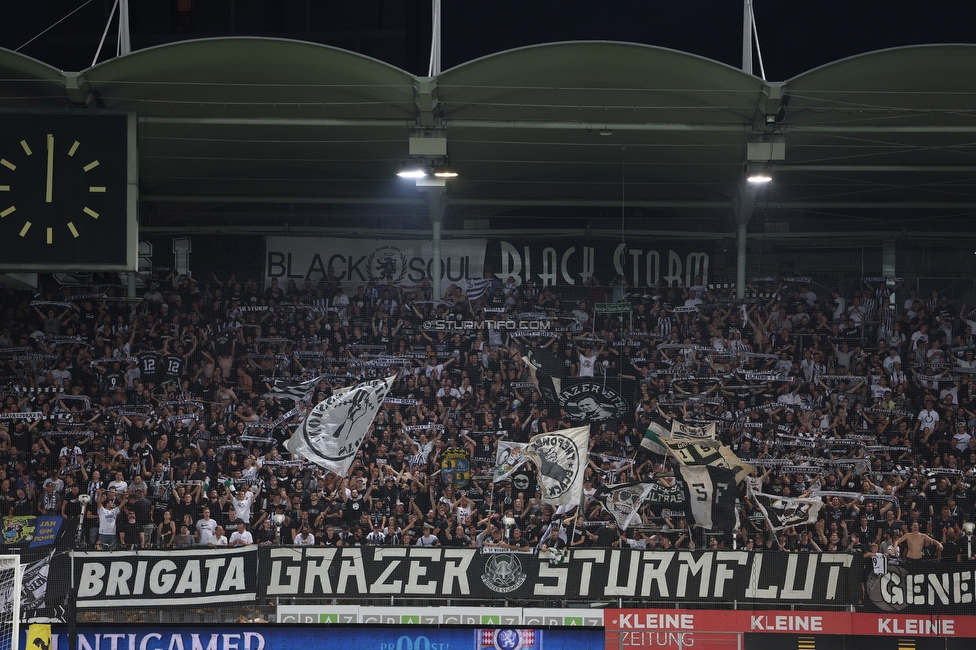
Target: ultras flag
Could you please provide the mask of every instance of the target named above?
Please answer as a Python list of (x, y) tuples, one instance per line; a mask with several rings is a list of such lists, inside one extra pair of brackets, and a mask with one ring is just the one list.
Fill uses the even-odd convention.
[(342, 476), (347, 473), (365, 437), (370, 425), (375, 417), (396, 377), (395, 375), (384, 379), (373, 380), (340, 390), (314, 407), (308, 416), (298, 427), (287, 444), (288, 450), (293, 454), (304, 457), (322, 468)]
[(560, 430), (555, 432), (539, 434), (531, 438), (523, 453), (536, 466), (540, 485), (542, 489), (542, 502), (555, 505), (578, 504), (582, 498), (583, 477), (586, 464), (586, 456), (589, 440), (589, 425), (581, 427)]

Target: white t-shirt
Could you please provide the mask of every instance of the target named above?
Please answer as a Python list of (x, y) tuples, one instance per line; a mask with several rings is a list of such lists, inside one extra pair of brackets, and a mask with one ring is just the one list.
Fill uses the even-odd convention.
[(117, 507), (111, 509), (107, 509), (100, 505), (98, 509), (99, 523), (99, 535), (116, 535), (116, 524), (120, 509)]
[(114, 488), (118, 493), (124, 493), (128, 492), (128, 483), (125, 481), (113, 481), (108, 484), (108, 488), (110, 489)]
[(248, 490), (245, 494), (244, 499), (239, 499), (234, 496), (231, 500), (232, 504), (239, 518), (248, 524), (251, 520), (251, 508), (254, 498), (254, 493)]
[(940, 417), (938, 412), (934, 410), (930, 410), (926, 409), (921, 411), (918, 415), (919, 427), (921, 429), (934, 429), (940, 420)]
[(953, 436), (953, 442), (957, 450), (965, 452), (967, 449), (970, 440), (972, 436), (967, 432), (957, 432)]
[(196, 529), (199, 534), (199, 539), (198, 543), (201, 545), (206, 545), (210, 543), (214, 537), (217, 524), (216, 520), (212, 519), (201, 519), (196, 522)]
[(580, 352), (579, 357), (579, 373), (580, 377), (594, 377), (594, 369), (598, 356), (598, 352), (590, 356), (587, 356)]
[(423, 547), (432, 547), (437, 544), (439, 540), (435, 535), (431, 534), (427, 534), (420, 537), (417, 541), (415, 545)]
[(238, 545), (249, 545), (253, 544), (253, 538), (250, 532), (246, 530), (243, 533), (236, 531), (233, 532), (230, 539), (231, 545), (238, 541)]
[(308, 533), (305, 535), (299, 534), (295, 536), (294, 543), (295, 546), (314, 546), (315, 542), (315, 538), (312, 533)]

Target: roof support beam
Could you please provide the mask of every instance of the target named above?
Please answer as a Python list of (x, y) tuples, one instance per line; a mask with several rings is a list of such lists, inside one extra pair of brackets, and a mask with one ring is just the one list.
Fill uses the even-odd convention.
[[(219, 196), (159, 195), (143, 192), (141, 196), (141, 202), (217, 204), (276, 204), (283, 203), (329, 205), (419, 205), (416, 198), (376, 197), (264, 196), (223, 195)], [(873, 210), (944, 210), (948, 212), (976, 210), (976, 202), (900, 201), (859, 202), (855, 201), (781, 201), (769, 203), (768, 208), (790, 210), (858, 209)], [(477, 198), (452, 198), (451, 203), (456, 206), (537, 207), (619, 207), (619, 199), (594, 200), (578, 199), (534, 199), (530, 200)], [(731, 201), (678, 200), (664, 201), (627, 200), (627, 207), (659, 209), (728, 209), (733, 206)]]
[(437, 92), (437, 77), (422, 77), (417, 79), (415, 83), (417, 108), (418, 108), (417, 126), (421, 128), (435, 128), (435, 111), (438, 105)]

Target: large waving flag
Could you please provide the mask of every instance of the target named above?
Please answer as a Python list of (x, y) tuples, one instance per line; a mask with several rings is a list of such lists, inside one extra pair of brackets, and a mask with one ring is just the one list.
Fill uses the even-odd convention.
[(317, 377), (303, 382), (298, 382), (288, 379), (276, 379), (273, 384), (270, 391), (262, 396), (265, 398), (286, 399), (297, 401), (308, 401), (322, 377)]
[(663, 440), (670, 438), (671, 427), (669, 422), (658, 415), (652, 415), (650, 424), (643, 437), (640, 443), (641, 447), (660, 455), (668, 455), (668, 450), (664, 445)]
[(665, 505), (678, 509), (687, 508), (686, 494), (680, 485), (666, 486), (656, 482), (631, 482), (599, 487), (595, 497), (605, 509), (612, 514), (621, 530), (626, 530), (630, 527), (641, 523), (640, 509), (644, 504)]
[(542, 492), (542, 502), (555, 505), (579, 504), (582, 498), (583, 477), (586, 464), (586, 457), (589, 441), (589, 425), (534, 435), (524, 449), (524, 455), (535, 464)]
[(668, 449), (663, 440), (697, 441), (712, 441), (717, 440), (717, 434), (715, 422), (701, 427), (685, 424), (673, 419), (670, 423), (659, 415), (651, 418), (650, 424), (641, 441), (641, 446), (657, 454), (668, 455)]
[(522, 359), (528, 369), (531, 381), (542, 397), (547, 403), (554, 406), (559, 404), (559, 395), (561, 391), (561, 379), (552, 376), (546, 373), (539, 367), (534, 364), (530, 356), (523, 356)]
[(331, 396), (314, 407), (307, 418), (299, 425), (286, 445), (291, 454), (302, 456), (322, 468), (342, 476), (347, 473), (371, 424), (396, 378), (395, 374), (387, 378), (369, 381), (337, 391)]
[(702, 465), (680, 465), (679, 470), (686, 495), (696, 525), (706, 529), (731, 533), (735, 523), (735, 508), (736, 484), (734, 472), (726, 467)]
[(716, 440), (679, 440), (667, 439), (662, 441), (663, 446), (667, 448), (669, 454), (677, 460), (681, 466), (708, 466), (725, 468), (733, 470), (737, 484), (749, 477), (755, 470), (753, 466), (739, 459), (732, 450)]
[(477, 300), (484, 296), (491, 289), (494, 279), (492, 278), (481, 278), (479, 279), (468, 279), (465, 284), (465, 293), (468, 300), (473, 301)]
[(751, 478), (747, 482), (749, 494), (753, 499), (758, 508), (774, 531), (793, 526), (816, 523), (820, 511), (824, 504), (820, 499), (808, 498), (791, 498), (762, 493), (761, 479)]
[(497, 443), (496, 454), (496, 463), (492, 473), (494, 483), (502, 481), (506, 479), (513, 474), (516, 469), (529, 460), (524, 453), (525, 444), (521, 443), (517, 443), (499, 440)]

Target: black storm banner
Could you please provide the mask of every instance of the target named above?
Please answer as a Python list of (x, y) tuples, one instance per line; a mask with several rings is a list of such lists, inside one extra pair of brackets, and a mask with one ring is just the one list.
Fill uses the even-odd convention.
[(490, 552), (465, 548), (288, 548), (260, 548), (260, 598), (351, 596), (366, 598), (397, 596), (488, 600), (551, 597), (628, 597), (648, 600), (725, 602), (734, 601), (845, 605), (860, 595), (860, 565), (851, 554), (766, 554), (741, 551), (699, 552), (645, 552), (628, 549), (574, 549), (568, 562), (556, 565), (532, 555)]
[(258, 559), (257, 546), (224, 549), (195, 549), (164, 551), (74, 552), (73, 557), (73, 581), (78, 587), (77, 606), (81, 608), (100, 608), (118, 606), (146, 606), (159, 607), (251, 602), (255, 600), (257, 591)]
[(484, 266), (504, 283), (511, 276), (519, 286), (531, 279), (541, 286), (582, 286), (594, 276), (604, 284), (621, 275), (632, 290), (694, 285), (699, 276), (702, 284), (708, 284), (709, 256), (713, 244), (706, 242), (676, 242), (665, 244), (658, 240), (637, 240), (623, 244), (618, 241), (588, 238), (584, 240), (519, 241), (494, 239), (488, 241)]

